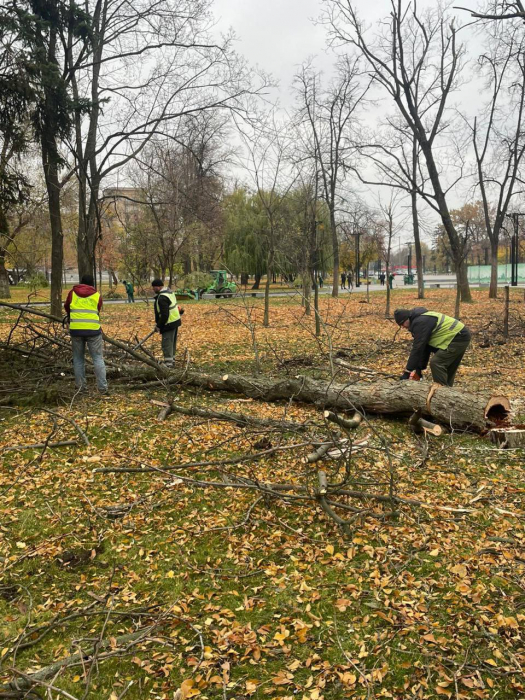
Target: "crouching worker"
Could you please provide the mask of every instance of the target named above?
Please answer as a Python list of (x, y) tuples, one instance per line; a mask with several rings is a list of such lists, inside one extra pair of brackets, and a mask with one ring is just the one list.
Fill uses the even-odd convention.
[(458, 320), (435, 311), (428, 311), (423, 307), (417, 307), (411, 310), (407, 309), (397, 309), (394, 313), (394, 319), (398, 325), (409, 330), (413, 337), (412, 349), (403, 374), (400, 379), (420, 379), (423, 371), (427, 366), (431, 353), (434, 353), (430, 365), (433, 381), (444, 386), (453, 386), (456, 373), (464, 355), (470, 343), (471, 337), (470, 331), (463, 323)]
[(173, 366), (177, 340), (178, 330), (181, 324), (181, 315), (183, 311), (177, 304), (176, 297), (174, 293), (169, 287), (165, 287), (161, 279), (155, 279), (152, 283), (152, 287), (156, 294), (154, 303), (154, 307), (156, 328), (161, 335), (162, 339), (162, 348), (164, 360), (164, 364), (168, 367)]
[(73, 364), (76, 388), (83, 392), (87, 391), (87, 387), (85, 371), (85, 350), (87, 346), (93, 362), (93, 366), (99, 392), (104, 395), (108, 395), (108, 387), (106, 379), (106, 369), (103, 357), (103, 340), (99, 314), (102, 307), (102, 300), (101, 296), (94, 287), (94, 279), (92, 275), (86, 274), (81, 279), (79, 284), (74, 286), (69, 292), (64, 305), (67, 317), (73, 353)]

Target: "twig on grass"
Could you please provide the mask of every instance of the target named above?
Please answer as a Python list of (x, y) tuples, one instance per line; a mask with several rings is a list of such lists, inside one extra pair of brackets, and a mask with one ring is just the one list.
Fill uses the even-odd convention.
[(83, 441), (86, 445), (86, 446), (90, 446), (90, 442), (86, 434), (78, 425), (73, 419), (54, 411), (46, 408), (41, 408), (41, 410), (54, 416), (62, 420), (69, 422), (75, 429), (80, 436)]

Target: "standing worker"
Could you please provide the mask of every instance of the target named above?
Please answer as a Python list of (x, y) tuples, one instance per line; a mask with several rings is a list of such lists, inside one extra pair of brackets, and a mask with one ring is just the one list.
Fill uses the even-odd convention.
[(346, 278), (347, 280), (346, 274), (347, 273), (343, 272), (341, 274), (341, 285), (342, 289), (345, 289), (346, 287)]
[(162, 339), (162, 347), (164, 363), (168, 368), (173, 366), (176, 347), (178, 330), (181, 324), (181, 315), (183, 311), (177, 304), (176, 297), (174, 293), (169, 287), (165, 287), (163, 281), (159, 278), (153, 280), (152, 287), (156, 294), (154, 302), (154, 307), (156, 328), (161, 335)]
[(455, 375), (471, 339), (470, 331), (462, 322), (439, 312), (429, 311), (424, 307), (417, 307), (411, 310), (405, 309), (397, 309), (394, 313), (394, 319), (399, 326), (408, 329), (413, 337), (413, 345), (404, 373), (400, 378), (404, 380), (409, 379), (419, 380), (428, 363), (430, 354), (434, 353), (430, 365), (433, 381), (438, 384), (453, 387)]
[(393, 288), (393, 283), (395, 278), (395, 274), (394, 273), (390, 273), (388, 278), (389, 282), (389, 286), (392, 291)]
[(134, 300), (134, 287), (132, 283), (133, 282), (128, 282), (124, 279), (123, 284), (125, 285), (127, 296), (127, 303), (135, 303)]
[(87, 345), (94, 367), (94, 371), (99, 392), (104, 395), (108, 395), (108, 389), (105, 364), (103, 358), (103, 340), (99, 314), (102, 308), (102, 300), (101, 296), (94, 287), (94, 276), (88, 274), (81, 277), (80, 284), (74, 286), (69, 292), (65, 302), (64, 307), (68, 317), (67, 321), (71, 338), (73, 354), (73, 363), (76, 388), (83, 392), (87, 392), (87, 386), (85, 372), (85, 349)]

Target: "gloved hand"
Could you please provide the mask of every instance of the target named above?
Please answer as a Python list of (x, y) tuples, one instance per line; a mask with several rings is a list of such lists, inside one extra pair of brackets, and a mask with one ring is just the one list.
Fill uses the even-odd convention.
[(407, 370), (405, 370), (403, 374), (398, 378), (401, 380), (408, 380), (410, 379), (410, 375), (411, 373)]
[(183, 307), (178, 306), (179, 314), (182, 316), (183, 315), (185, 311)]

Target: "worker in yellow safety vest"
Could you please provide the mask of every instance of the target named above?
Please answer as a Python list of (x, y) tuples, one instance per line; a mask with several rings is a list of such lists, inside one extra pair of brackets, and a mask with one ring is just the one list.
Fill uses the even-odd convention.
[(164, 364), (168, 367), (173, 366), (176, 349), (178, 330), (181, 325), (181, 316), (185, 311), (178, 306), (176, 296), (170, 288), (165, 286), (163, 282), (160, 278), (155, 278), (152, 283), (152, 287), (156, 294), (154, 302), (154, 306), (156, 329), (161, 335), (162, 339), (162, 348), (164, 360)]
[(410, 379), (419, 380), (429, 361), (430, 354), (434, 353), (430, 365), (433, 381), (444, 386), (453, 386), (457, 370), (470, 343), (471, 337), (469, 329), (460, 321), (439, 312), (429, 311), (423, 307), (417, 307), (413, 309), (397, 309), (394, 313), (394, 319), (398, 325), (409, 330), (413, 337), (413, 343), (410, 355), (404, 372), (400, 379)]
[(92, 275), (86, 274), (81, 279), (80, 283), (72, 288), (69, 292), (64, 305), (67, 316), (67, 324), (69, 328), (73, 353), (73, 363), (76, 388), (83, 392), (87, 391), (87, 385), (85, 371), (85, 350), (87, 345), (93, 363), (94, 371), (99, 392), (104, 395), (108, 395), (108, 387), (106, 377), (106, 369), (103, 357), (103, 341), (100, 320), (100, 312), (102, 308), (102, 299), (100, 294), (94, 287), (94, 279)]

